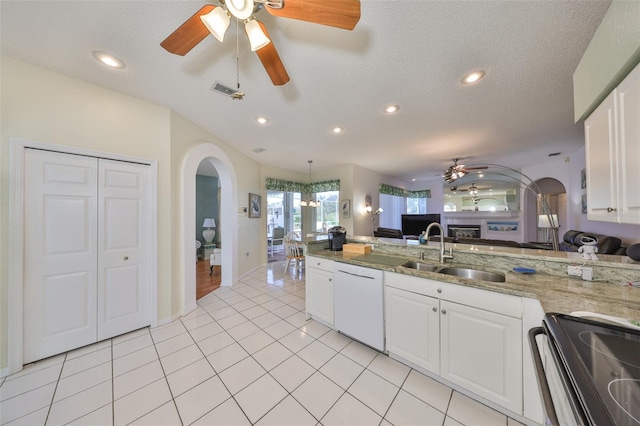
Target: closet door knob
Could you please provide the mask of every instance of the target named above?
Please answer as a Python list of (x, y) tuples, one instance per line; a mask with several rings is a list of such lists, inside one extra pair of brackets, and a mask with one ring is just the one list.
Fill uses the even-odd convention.
[(441, 314), (446, 314), (446, 310), (444, 309), (443, 308), (441, 312), (443, 313)]
[(125, 261), (129, 259), (129, 257), (128, 256), (124, 256), (124, 259)]
[(437, 312), (438, 309), (435, 307), (432, 308), (433, 312)]

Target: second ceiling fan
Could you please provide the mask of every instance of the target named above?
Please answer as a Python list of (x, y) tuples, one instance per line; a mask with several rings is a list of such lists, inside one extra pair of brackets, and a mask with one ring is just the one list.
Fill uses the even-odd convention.
[(171, 53), (183, 56), (191, 50), (209, 34), (213, 34), (221, 43), (232, 17), (244, 22), (247, 35), (251, 45), (251, 50), (256, 52), (274, 85), (285, 85), (290, 79), (264, 24), (254, 17), (263, 8), (272, 15), (310, 22), (348, 30), (352, 30), (360, 19), (360, 0), (220, 0), (220, 5), (206, 4), (164, 40), (160, 45)]

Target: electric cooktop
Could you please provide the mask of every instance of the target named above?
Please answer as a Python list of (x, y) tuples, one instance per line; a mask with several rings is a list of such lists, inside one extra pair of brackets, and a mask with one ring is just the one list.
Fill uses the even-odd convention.
[(544, 321), (552, 337), (552, 341), (563, 363), (571, 385), (584, 412), (591, 424), (606, 425), (640, 426), (640, 331), (562, 314), (547, 314)]

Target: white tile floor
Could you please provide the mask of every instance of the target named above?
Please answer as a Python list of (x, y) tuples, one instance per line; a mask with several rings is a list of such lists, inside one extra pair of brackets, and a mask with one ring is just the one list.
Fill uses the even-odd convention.
[(282, 263), (270, 263), (231, 287), (223, 287), (199, 300), (196, 311), (172, 323), (153, 329), (143, 329), (32, 364), (19, 373), (0, 380), (0, 425), (72, 424), (77, 425), (128, 424), (151, 425), (340, 425), (516, 425), (514, 421), (426, 376), (314, 321), (306, 321), (304, 314), (304, 278), (291, 273), (284, 276)]

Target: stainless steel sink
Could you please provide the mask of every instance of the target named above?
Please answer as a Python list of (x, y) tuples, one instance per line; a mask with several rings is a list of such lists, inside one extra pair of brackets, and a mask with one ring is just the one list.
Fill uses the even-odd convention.
[(485, 281), (498, 282), (505, 282), (505, 275), (502, 273), (497, 273), (477, 270), (465, 268), (455, 267), (441, 267), (436, 272), (444, 274), (462, 277), (472, 279)]
[(404, 267), (421, 271), (426, 271), (431, 272), (435, 271), (438, 267), (430, 264), (419, 262), (413, 261), (409, 261), (404, 263), (400, 266)]

